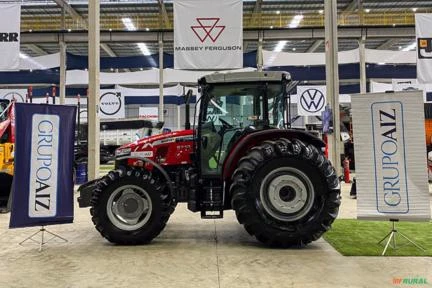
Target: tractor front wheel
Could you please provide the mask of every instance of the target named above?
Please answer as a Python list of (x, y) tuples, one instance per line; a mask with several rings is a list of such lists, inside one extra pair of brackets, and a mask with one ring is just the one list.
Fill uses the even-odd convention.
[(92, 205), (91, 212), (93, 223), (102, 236), (113, 243), (128, 245), (145, 244), (149, 242), (161, 232), (165, 226), (174, 208), (172, 198), (169, 190), (163, 181), (154, 176), (148, 170), (127, 168), (128, 169), (120, 169), (110, 172), (100, 180), (95, 190), (91, 201)]
[(239, 161), (238, 166), (232, 177), (232, 183), (230, 191), (232, 196), (232, 206), (240, 223), (244, 225), (249, 234), (253, 235), (260, 241), (270, 246), (281, 247), (302, 246), (321, 237), (324, 232), (328, 230), (337, 216), (340, 203), (340, 186), (334, 169), (329, 162), (317, 148), (312, 145), (307, 145), (299, 140), (279, 139), (275, 141), (267, 141), (251, 149), (248, 154)]

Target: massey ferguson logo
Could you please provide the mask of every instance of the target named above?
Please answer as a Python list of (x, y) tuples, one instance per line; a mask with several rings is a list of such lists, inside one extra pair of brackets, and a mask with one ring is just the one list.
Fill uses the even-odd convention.
[(121, 93), (115, 92), (105, 92), (107, 93), (102, 94), (100, 98), (100, 110), (103, 114), (112, 116), (113, 115), (117, 114), (120, 110), (122, 106), (121, 95)]
[(305, 91), (301, 94), (300, 100), (300, 104), (302, 108), (306, 111), (311, 113), (315, 113), (321, 111), (324, 107), (326, 100), (325, 102), (325, 97), (323, 93), (320, 90), (316, 89), (309, 89)]
[(432, 57), (432, 38), (418, 38), (418, 44), (417, 42), (418, 52), (418, 58), (421, 59), (431, 59)]
[(226, 38), (219, 36), (221, 36), (227, 27), (226, 25), (221, 25), (221, 18), (215, 17), (199, 17), (195, 18), (195, 22), (190, 26), (190, 28), (194, 34), (199, 43), (192, 42), (193, 38), (188, 40), (195, 46), (187, 46), (179, 45), (174, 47), (175, 51), (195, 51), (199, 52), (206, 51), (242, 51), (242, 45), (230, 45), (226, 42), (233, 42)]
[(227, 26), (217, 25), (221, 19), (219, 18), (196, 18), (196, 20), (199, 24), (199, 26), (191, 26), (191, 28), (196, 35), (203, 44), (208, 38), (214, 43), (216, 42), (216, 41), (219, 37), (226, 27)]

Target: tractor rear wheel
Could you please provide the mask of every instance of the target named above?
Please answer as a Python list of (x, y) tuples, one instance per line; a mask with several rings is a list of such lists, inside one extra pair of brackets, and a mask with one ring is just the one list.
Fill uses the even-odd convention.
[(248, 154), (239, 160), (238, 166), (232, 177), (232, 184), (230, 190), (232, 197), (231, 203), (239, 222), (243, 224), (248, 233), (254, 236), (260, 241), (270, 246), (279, 247), (302, 246), (320, 238), (322, 234), (328, 230), (338, 214), (340, 203), (340, 186), (335, 170), (330, 163), (316, 147), (304, 143), (299, 140), (279, 139), (275, 141), (266, 141), (250, 150)]
[(147, 170), (141, 169), (125, 168), (127, 169), (120, 169), (110, 172), (100, 180), (93, 194), (91, 202), (92, 204), (90, 211), (94, 225), (104, 238), (113, 243), (127, 245), (147, 244), (162, 231), (174, 209), (174, 201), (168, 188), (164, 182)]

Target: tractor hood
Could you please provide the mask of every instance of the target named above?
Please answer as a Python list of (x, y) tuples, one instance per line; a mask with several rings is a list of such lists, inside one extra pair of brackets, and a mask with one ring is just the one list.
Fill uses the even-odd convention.
[[(116, 150), (116, 157), (128, 156), (131, 155), (133, 156), (134, 152), (152, 151), (155, 148), (163, 144), (178, 142), (192, 141), (194, 130), (183, 130), (177, 131), (161, 134), (155, 135), (149, 137), (143, 138), (131, 143), (123, 145)], [(151, 157), (149, 153), (149, 158)]]

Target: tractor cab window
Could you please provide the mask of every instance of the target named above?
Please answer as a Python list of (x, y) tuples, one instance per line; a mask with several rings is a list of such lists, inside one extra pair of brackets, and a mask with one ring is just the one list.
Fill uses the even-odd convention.
[[(281, 92), (280, 84), (269, 85), (262, 83), (248, 83), (242, 84), (234, 83), (232, 84), (219, 84), (212, 86), (204, 97), (202, 105), (203, 111), (201, 118), (201, 167), (203, 174), (212, 175), (216, 175), (220, 174), (224, 160), (233, 147), (235, 143), (243, 134), (246, 129), (260, 130), (269, 125), (275, 127), (278, 123), (280, 109), (276, 91)], [(266, 119), (264, 99), (268, 99), (269, 119)], [(273, 113), (278, 116), (275, 119)]]
[(8, 113), (4, 111), (7, 109), (9, 102), (10, 101), (4, 100), (0, 100), (0, 122), (5, 121), (7, 119), (8, 115)]

